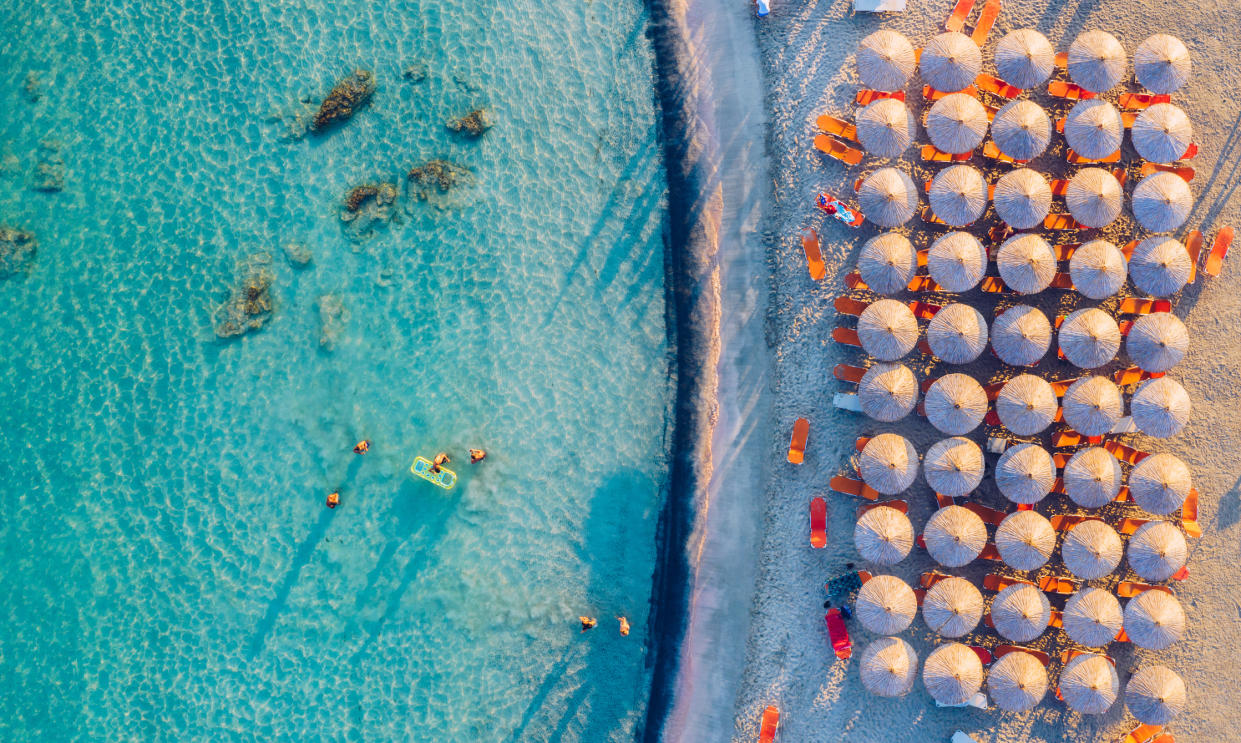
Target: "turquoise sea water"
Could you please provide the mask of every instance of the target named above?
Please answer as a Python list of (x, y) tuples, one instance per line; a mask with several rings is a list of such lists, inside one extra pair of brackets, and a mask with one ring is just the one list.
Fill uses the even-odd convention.
[[(41, 0), (0, 6), (0, 225), (36, 232), (39, 250), (26, 275), (0, 279), (0, 552), (5, 631), (0, 634), (0, 740), (290, 740), (601, 741), (631, 739), (647, 699), (644, 646), (672, 396), (664, 289), (665, 182), (657, 140), (647, 19), (640, 0), (540, 3), (533, 0), (332, 1)], [(344, 192), (364, 180), (402, 183), (408, 167), (438, 156), (471, 168), (474, 181), (426, 203), (400, 196), (399, 220), (353, 240), (339, 219)], [(378, 87), (371, 106), (330, 135), (288, 139), (289, 115), (357, 66), (374, 71)], [(271, 271), (274, 314), (266, 328), (228, 342), (215, 338), (212, 318), (244, 263)], [(449, 451), (462, 482), (447, 494), (407, 474), (412, 455)], [(447, 131), (443, 122), (483, 104), (497, 125), (478, 143)], [(38, 164), (63, 160), (64, 191), (32, 191)], [(310, 267), (294, 268), (281, 247), (300, 242), (314, 253)], [(599, 628), (579, 636), (577, 614), (598, 615)], [(481, 466), (463, 462), (468, 445), (489, 450)], [(627, 614), (634, 632), (620, 639), (613, 617)], [(401, 75), (412, 64), (427, 66), (423, 83)], [(322, 306), (334, 348), (320, 348)], [(364, 458), (349, 451), (363, 436), (375, 442)], [(344, 502), (332, 512), (323, 498), (337, 488)], [(42, 98), (29, 101), (27, 75)]]

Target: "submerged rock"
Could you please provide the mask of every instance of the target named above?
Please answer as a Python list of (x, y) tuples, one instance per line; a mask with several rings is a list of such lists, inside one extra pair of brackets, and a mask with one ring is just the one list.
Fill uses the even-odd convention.
[(476, 138), (481, 136), (493, 126), (486, 109), (478, 108), (459, 118), (448, 121), (446, 126), (451, 130), (464, 133)]
[(326, 351), (334, 350), (336, 342), (343, 332), (345, 321), (347, 317), (346, 309), (341, 298), (335, 294), (326, 294), (318, 297), (317, 304), (319, 319), (319, 347)]
[(435, 193), (444, 194), (456, 186), (472, 182), (472, 173), (469, 168), (445, 160), (435, 159), (410, 169), (407, 176), (412, 185), (412, 194), (416, 199), (427, 200)]
[(238, 283), (233, 288), (229, 297), (214, 313), (215, 333), (222, 338), (236, 337), (263, 327), (272, 318), (273, 306), (271, 291), (274, 275), (268, 266), (271, 257), (265, 254), (258, 254), (249, 258), (241, 267), (238, 274)]
[(0, 225), (0, 278), (6, 278), (20, 272), (27, 270), (34, 257), (37, 247), (37, 241), (34, 234), (28, 231)]
[(319, 132), (337, 123), (346, 121), (369, 102), (375, 90), (374, 76), (372, 72), (359, 69), (337, 82), (322, 103), (310, 124), (311, 131)]
[(427, 65), (420, 63), (414, 63), (405, 67), (401, 76), (406, 80), (416, 84), (423, 82), (428, 78), (429, 74)]
[(61, 145), (58, 140), (47, 139), (40, 142), (33, 180), (31, 186), (34, 190), (44, 192), (58, 192), (64, 189), (66, 170), (65, 162), (60, 154)]
[(42, 96), (42, 84), (40, 76), (36, 71), (28, 71), (25, 77), (23, 85), (23, 90), (27, 101), (32, 104), (38, 103)]
[(296, 242), (283, 244), (283, 251), (286, 258), (293, 267), (298, 268), (306, 268), (313, 260), (313, 254), (309, 248), (304, 243)]
[(355, 239), (369, 236), (377, 226), (385, 224), (398, 218), (398, 211), (395, 207), (399, 192), (396, 184), (385, 182), (361, 184), (353, 187), (345, 194), (340, 218), (346, 226), (346, 232)]

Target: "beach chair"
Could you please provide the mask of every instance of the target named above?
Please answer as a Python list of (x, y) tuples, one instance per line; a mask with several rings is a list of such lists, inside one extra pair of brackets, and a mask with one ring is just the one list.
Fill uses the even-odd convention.
[(978, 559), (999, 562), (1003, 562), (1003, 559), (994, 543), (989, 542), (984, 545), (978, 556)]
[(1123, 315), (1145, 315), (1154, 312), (1171, 312), (1171, 300), (1159, 299), (1149, 299), (1129, 297), (1121, 301), (1116, 313)]
[(911, 311), (917, 319), (926, 320), (932, 319), (943, 306), (918, 300), (914, 300), (907, 303)]
[(985, 590), (998, 592), (1012, 585), (1028, 585), (1038, 587), (1033, 582), (1013, 577), (1003, 576), (994, 573), (990, 573), (984, 576), (982, 585)]
[[(1060, 657), (1061, 664), (1066, 664), (1075, 658), (1081, 655), (1093, 653), (1097, 651), (1083, 649), (1072, 648), (1062, 651)], [(1113, 658), (1105, 654), (1101, 655), (1115, 668), (1116, 662)], [(1058, 689), (1056, 694), (1059, 694)]]
[(1121, 534), (1126, 536), (1130, 536), (1136, 532), (1140, 527), (1151, 521), (1150, 519), (1137, 518), (1131, 517), (1122, 518), (1116, 530)]
[(949, 226), (935, 215), (929, 205), (923, 205), (919, 211), (919, 217), (925, 224), (948, 227)]
[(1181, 519), (1182, 525), (1188, 537), (1195, 538), (1202, 538), (1203, 531), (1197, 520), (1198, 516), (1198, 503), (1199, 497), (1196, 489), (1191, 488), (1181, 508)]
[(1081, 523), (1088, 520), (1097, 520), (1092, 517), (1069, 514), (1053, 514), (1048, 519), (1052, 527), (1056, 531), (1066, 532)]
[(1075, 84), (1063, 81), (1053, 80), (1048, 83), (1048, 94), (1052, 96), (1072, 101), (1094, 99), (1097, 95)]
[(811, 500), (810, 509), (811, 534), (810, 541), (812, 548), (819, 549), (825, 548), (827, 543), (826, 528), (826, 501), (821, 497), (816, 497)]
[(832, 333), (832, 337), (834, 341), (842, 345), (861, 348), (861, 343), (856, 330), (849, 328), (838, 327), (833, 329)]
[(773, 743), (778, 727), (780, 715), (778, 708), (773, 705), (767, 707), (762, 715), (758, 743)]
[(996, 646), (993, 651), (994, 658), (998, 660), (1008, 654), (1014, 652), (1023, 652), (1032, 656), (1037, 660), (1046, 668), (1050, 663), (1050, 657), (1046, 652), (1032, 648), (1003, 643)]
[(832, 648), (837, 658), (842, 660), (847, 659), (851, 656), (852, 643), (846, 625), (839, 608), (831, 608), (825, 616), (825, 620)]
[(1230, 226), (1224, 226), (1217, 234), (1211, 250), (1207, 256), (1203, 265), (1203, 272), (1207, 275), (1213, 277), (1218, 276), (1222, 269), (1222, 265), (1234, 236), (1234, 229)]
[(1130, 731), (1120, 743), (1150, 743), (1152, 738), (1162, 731), (1162, 725), (1151, 725), (1140, 723), (1135, 728)]
[(987, 74), (980, 74), (975, 82), (975, 87), (979, 90), (1007, 99), (1012, 99), (1017, 97), (1022, 93), (1021, 89), (1017, 88), (998, 78)]
[(1136, 367), (1130, 367), (1125, 369), (1119, 370), (1113, 374), (1113, 379), (1116, 384), (1121, 387), (1136, 384), (1149, 378), (1163, 376), (1163, 373), (1157, 373), (1153, 374)]
[(955, 154), (944, 152), (929, 143), (920, 147), (920, 157), (923, 161), (932, 162), (966, 162), (972, 157), (972, 153), (967, 153)]
[(1136, 240), (1132, 240), (1121, 247), (1122, 255), (1128, 260), (1130, 259), (1139, 242)]
[[(934, 102), (954, 93), (951, 93), (937, 90), (928, 85), (924, 85), (922, 89), (922, 96), (929, 102)], [(961, 93), (977, 99), (979, 97), (977, 89), (971, 85), (960, 91), (956, 91), (956, 93)]]
[(853, 142), (857, 142), (857, 133), (856, 126), (852, 123), (834, 116), (828, 114), (824, 114), (817, 117), (816, 122), (817, 127), (827, 133)]
[(868, 105), (876, 100), (890, 98), (902, 101), (905, 101), (905, 95), (904, 91), (895, 91), (891, 92), (866, 89), (860, 89), (855, 96), (855, 103), (861, 106)]
[(936, 571), (928, 571), (922, 573), (919, 578), (919, 585), (924, 589), (929, 589), (941, 581), (951, 577), (950, 575)]
[(963, 507), (979, 516), (983, 522), (997, 527), (1009, 513), (985, 506), (976, 502), (969, 501), (963, 504)]
[(859, 479), (852, 478), (842, 475), (837, 475), (830, 480), (829, 486), (833, 491), (872, 501), (876, 501), (879, 497), (879, 493)]
[(865, 368), (842, 364), (837, 364), (833, 369), (833, 376), (842, 381), (854, 384), (859, 384), (866, 371)]
[(859, 518), (866, 512), (879, 507), (889, 507), (897, 510), (904, 514), (908, 514), (908, 505), (907, 501), (900, 499), (891, 499), (883, 501), (861, 504), (855, 510), (855, 518)]
[(858, 453), (862, 452), (867, 444), (872, 438), (868, 436), (860, 436), (855, 439), (855, 449)]
[(1149, 453), (1138, 450), (1135, 448), (1121, 443), (1117, 441), (1110, 440), (1103, 443), (1103, 448), (1115, 456), (1118, 460), (1131, 466), (1136, 464), (1147, 457)]
[(1069, 148), (1066, 155), (1066, 161), (1071, 164), (1099, 164), (1114, 163), (1119, 161), (1121, 157), (1121, 150), (1118, 150), (1111, 154), (1103, 158), (1095, 159), (1082, 156)]
[(856, 393), (852, 393), (836, 392), (833, 397), (833, 406), (839, 409), (857, 413), (862, 413), (859, 397)]
[(960, 32), (964, 27), (964, 23), (975, 3), (975, 0), (957, 0), (953, 9), (944, 24), (945, 31)]
[(1078, 590), (1078, 586), (1076, 582), (1070, 578), (1061, 576), (1045, 575), (1038, 578), (1037, 587), (1042, 591), (1046, 593), (1052, 593), (1062, 595), (1070, 595), (1074, 593)]
[(1011, 294), (1013, 293), (1006, 285), (1000, 277), (985, 276), (980, 283), (979, 287), (984, 293), (1001, 294), (1006, 293)]
[(1071, 276), (1068, 272), (1057, 272), (1048, 287), (1051, 288), (1066, 290), (1074, 290), (1075, 288)]
[(1050, 230), (1073, 230), (1080, 229), (1081, 226), (1068, 214), (1061, 214), (1053, 213), (1046, 216), (1043, 222), (1044, 228)]
[(1170, 733), (1162, 733), (1150, 742), (1153, 743), (1175, 743), (1175, 737)]
[(848, 316), (858, 317), (871, 303), (843, 296), (839, 296), (834, 301), (834, 309), (840, 314)]
[(1001, 10), (1001, 0), (986, 0), (977, 23), (971, 36), (972, 39), (980, 48), (985, 46), (989, 34)]
[(1186, 236), (1184, 245), (1185, 244), (1186, 251), (1190, 258), (1191, 266), (1188, 282), (1190, 285), (1196, 280), (1198, 263), (1203, 242), (1203, 236), (1200, 230), (1191, 230)]
[(1195, 143), (1191, 143), (1184, 154), (1178, 159), (1183, 160), (1191, 160), (1197, 155), (1198, 151), (1198, 147)]
[(794, 423), (790, 445), (787, 458), (790, 463), (796, 464), (800, 464), (804, 461), (805, 448), (809, 431), (809, 423), (807, 419), (803, 418), (798, 418)]
[(824, 134), (814, 136), (814, 146), (825, 154), (849, 165), (857, 165), (861, 163), (864, 155), (863, 151), (855, 149)]
[(1121, 581), (1116, 587), (1115, 591), (1117, 595), (1122, 598), (1132, 598), (1149, 590), (1159, 590), (1173, 595), (1172, 591), (1168, 586), (1148, 584), (1134, 581)]
[(1157, 103), (1169, 103), (1171, 100), (1171, 96), (1166, 94), (1132, 93), (1121, 93), (1118, 98), (1117, 105), (1121, 108), (1133, 110), (1141, 110)]
[(1140, 176), (1144, 177), (1157, 172), (1169, 172), (1177, 175), (1187, 182), (1191, 182), (1195, 175), (1195, 171), (1193, 167), (1160, 164), (1147, 162), (1142, 165), (1140, 169)]
[(816, 232), (811, 228), (806, 228), (801, 231), (801, 238), (810, 276), (815, 281), (822, 280), (826, 274), (826, 266), (821, 252), (819, 240)]
[(992, 141), (988, 141), (983, 144), (982, 154), (984, 158), (1006, 163), (1024, 164), (1030, 162), (1027, 160), (1017, 160), (1010, 156), (1005, 154)]
[(1128, 486), (1122, 486), (1119, 490), (1116, 497), (1113, 500), (1113, 502), (1120, 503), (1130, 502), (1132, 500)]

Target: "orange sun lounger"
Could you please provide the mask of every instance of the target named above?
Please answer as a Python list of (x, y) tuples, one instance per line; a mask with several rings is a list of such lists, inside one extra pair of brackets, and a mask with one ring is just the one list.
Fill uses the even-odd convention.
[(1010, 156), (1005, 154), (991, 141), (987, 141), (983, 146), (982, 153), (983, 157), (1001, 162), (1021, 164), (1029, 163), (1029, 160), (1017, 160)]
[(1091, 99), (1096, 97), (1096, 94), (1086, 90), (1076, 84), (1054, 80), (1048, 83), (1048, 92), (1051, 96), (1073, 101)]
[(1050, 663), (1050, 658), (1048, 654), (1040, 650), (1036, 649), (1008, 644), (1001, 644), (994, 647), (993, 654), (997, 660), (1010, 653), (1015, 652), (1022, 652), (1030, 654), (1034, 657), (1046, 668)]
[(839, 296), (834, 301), (834, 308), (838, 313), (843, 315), (857, 317), (869, 306), (870, 302), (863, 301), (844, 296)]
[(1081, 155), (1070, 148), (1067, 152), (1065, 160), (1071, 164), (1090, 164), (1113, 163), (1118, 162), (1121, 157), (1121, 149), (1107, 156), (1099, 159), (1087, 158)]
[(979, 516), (984, 523), (998, 526), (1009, 513), (985, 506), (976, 502), (969, 501), (963, 504), (963, 507)]
[(1196, 173), (1194, 168), (1187, 166), (1168, 165), (1148, 162), (1142, 165), (1140, 169), (1140, 176), (1143, 177), (1150, 175), (1156, 172), (1169, 172), (1177, 175), (1187, 182), (1192, 182)]
[(1070, 215), (1053, 213), (1044, 218), (1043, 224), (1044, 228), (1050, 230), (1075, 230), (1081, 227)]
[(1140, 723), (1128, 733), (1120, 743), (1151, 743), (1151, 739), (1162, 731), (1162, 725), (1152, 725)]
[(1129, 93), (1121, 93), (1118, 98), (1118, 107), (1134, 110), (1141, 110), (1157, 103), (1169, 103), (1171, 100), (1171, 96), (1167, 94)]
[(838, 327), (833, 329), (832, 334), (833, 341), (843, 345), (854, 347), (861, 348), (861, 342), (856, 330), (851, 328)]
[(776, 734), (778, 729), (780, 714), (779, 709), (773, 705), (767, 707), (762, 716), (758, 743), (773, 743)]
[(857, 133), (856, 126), (852, 123), (834, 116), (827, 114), (823, 114), (816, 118), (816, 125), (825, 132), (850, 141), (857, 142)]
[(849, 165), (858, 165), (863, 159), (864, 153), (860, 150), (855, 149), (824, 134), (814, 136), (814, 145), (818, 150)]
[(1203, 236), (1200, 230), (1191, 230), (1186, 236), (1185, 241), (1185, 249), (1191, 260), (1191, 268), (1187, 284), (1188, 283), (1192, 284), (1196, 279), (1197, 273), (1197, 268), (1203, 243)]
[(833, 369), (833, 375), (839, 380), (855, 384), (859, 384), (866, 371), (864, 368), (843, 364), (837, 364)]
[(868, 105), (876, 100), (888, 98), (893, 98), (901, 101), (905, 101), (905, 95), (904, 91), (887, 92), (868, 89), (860, 89), (855, 96), (855, 102), (859, 105), (863, 106)]
[(811, 278), (816, 281), (822, 280), (826, 274), (826, 266), (821, 252), (819, 240), (816, 232), (811, 228), (806, 228), (801, 231), (802, 244)]
[(1225, 226), (1219, 230), (1210, 252), (1206, 257), (1203, 267), (1203, 271), (1206, 275), (1214, 277), (1220, 274), (1222, 265), (1234, 236), (1234, 229), (1230, 226)]
[(903, 514), (908, 514), (908, 504), (905, 500), (899, 499), (890, 499), (890, 500), (868, 503), (859, 505), (855, 510), (855, 518), (859, 518), (868, 511), (880, 507), (889, 507), (899, 511)]
[(826, 528), (826, 501), (821, 497), (816, 497), (811, 500), (810, 509), (811, 532), (810, 541), (812, 548), (819, 549), (825, 548), (827, 543)]
[(965, 22), (975, 3), (975, 0), (957, 0), (957, 1), (951, 13), (944, 23), (944, 27), (946, 31), (955, 32), (960, 32), (964, 27)]
[(990, 32), (1001, 10), (1001, 0), (987, 0), (981, 12), (979, 19), (971, 37), (975, 44), (981, 48), (985, 45)]
[(1132, 581), (1121, 581), (1116, 588), (1116, 594), (1122, 598), (1132, 598), (1148, 590), (1159, 590), (1171, 594), (1173, 593), (1169, 587), (1161, 585), (1155, 585)]
[(796, 464), (800, 464), (804, 461), (805, 449), (809, 431), (809, 423), (807, 419), (803, 418), (799, 418), (795, 422), (793, 429), (792, 436), (787, 458), (790, 463)]
[[(922, 89), (922, 96), (929, 102), (934, 102), (954, 93), (951, 93), (937, 90), (928, 85), (924, 85)], [(958, 92), (978, 99), (978, 90), (972, 85)]]
[(920, 157), (923, 161), (934, 162), (965, 162), (972, 158), (972, 152), (966, 153), (954, 154), (941, 151), (933, 145), (927, 144), (920, 147)]
[(1008, 99), (1012, 99), (1017, 97), (1022, 93), (1021, 89), (1017, 88), (998, 78), (987, 74), (980, 74), (975, 82), (975, 86), (980, 90)]
[(838, 659), (848, 659), (851, 655), (852, 643), (840, 609), (832, 607), (825, 616), (825, 621), (833, 650)]
[(829, 486), (833, 491), (873, 501), (878, 500), (879, 493), (869, 486), (860, 480), (841, 475), (837, 475), (830, 480)]
[(1123, 300), (1118, 307), (1117, 314), (1143, 315), (1155, 312), (1171, 312), (1171, 300), (1159, 299), (1149, 299), (1129, 297)]
[(1198, 538), (1202, 537), (1203, 533), (1202, 529), (1197, 520), (1198, 516), (1198, 503), (1199, 497), (1196, 489), (1191, 488), (1189, 493), (1182, 505), (1182, 525), (1189, 537), (1194, 538)]

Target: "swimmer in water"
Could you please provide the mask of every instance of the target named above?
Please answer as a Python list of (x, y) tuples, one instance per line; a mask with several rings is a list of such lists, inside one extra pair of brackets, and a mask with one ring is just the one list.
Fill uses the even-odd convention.
[(579, 616), (579, 621), (581, 625), (581, 633), (594, 628), (597, 624), (597, 620), (591, 617), (583, 616)]
[(340, 497), (338, 492), (331, 492), (327, 497), (326, 504), (328, 508), (333, 509), (338, 505), (340, 501)]
[(485, 458), (486, 454), (484, 450), (471, 448), (473, 449), (469, 449), (470, 459), (471, 464), (475, 464), (482, 461)]
[(363, 440), (357, 444), (353, 448), (353, 452), (358, 455), (361, 455), (367, 453), (371, 442), (368, 440)]
[(433, 473), (439, 473), (443, 465), (448, 463), (451, 461), (448, 455), (443, 452), (439, 452), (434, 459), (430, 471)]
[(626, 617), (622, 616), (617, 618), (619, 622), (619, 634), (623, 637), (629, 636), (630, 630), (630, 626)]

